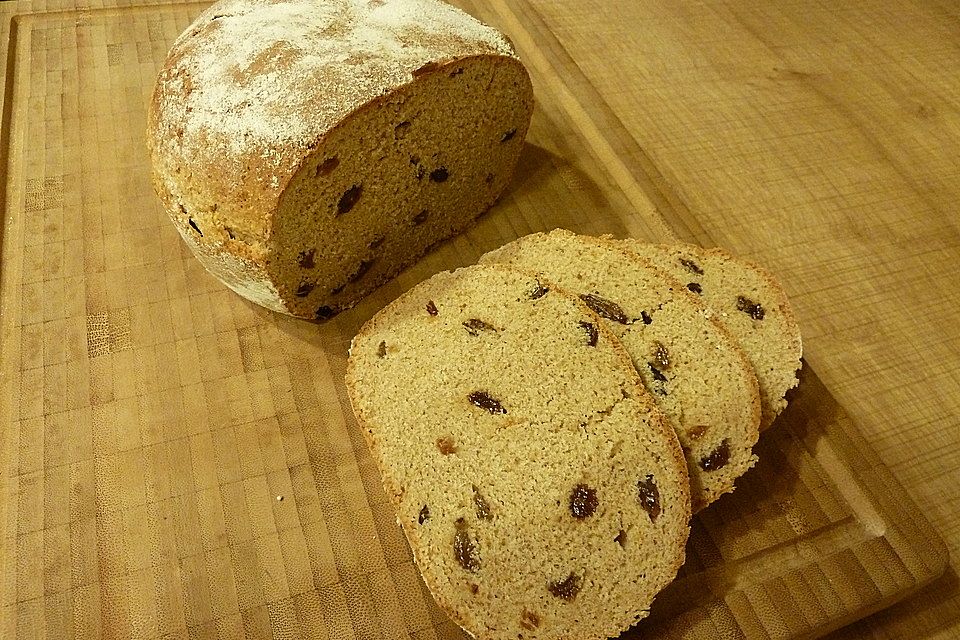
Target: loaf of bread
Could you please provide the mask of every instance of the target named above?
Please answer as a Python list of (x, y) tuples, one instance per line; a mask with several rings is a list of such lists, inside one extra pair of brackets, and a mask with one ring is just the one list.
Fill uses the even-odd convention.
[(175, 42), (157, 80), (148, 115), (147, 135), (156, 190), (184, 240), (208, 270), (239, 294), (263, 306), (298, 317), (324, 319), (348, 307), (424, 253), (431, 245), (464, 229), (499, 197), (515, 168), (531, 116), (533, 101), (530, 78), (504, 35), (440, 0), (224, 0), (207, 9)]
[(622, 341), (646, 386), (678, 435), (687, 459), (694, 513), (734, 489), (734, 482), (754, 464), (753, 446), (757, 443), (760, 414), (758, 384), (746, 358), (723, 327), (710, 318), (704, 306), (683, 285), (610, 241), (576, 234), (560, 229), (547, 233), (536, 233), (520, 238), (480, 258), (481, 263), (501, 262), (539, 273), (579, 297), (604, 317), (604, 324)]
[(644, 389), (623, 346), (586, 304), (544, 279), (501, 265), (481, 265), (439, 274), (413, 288), (373, 317), (352, 341), (346, 379), (350, 399), (424, 579), (440, 606), (462, 627), (478, 638), (575, 638), (583, 640), (616, 636), (645, 615), (655, 594), (672, 580), (683, 560), (690, 513), (688, 479), (679, 443)]
[(714, 317), (727, 328), (746, 354), (758, 379), (762, 411), (761, 430), (768, 428), (786, 405), (785, 393), (798, 384), (797, 373), (801, 366), (802, 344), (799, 328), (786, 295), (781, 285), (767, 270), (752, 262), (736, 257), (721, 249), (705, 249), (689, 244), (662, 245), (646, 243), (635, 240), (625, 240), (622, 245), (684, 282), (687, 289), (699, 295), (714, 312)]

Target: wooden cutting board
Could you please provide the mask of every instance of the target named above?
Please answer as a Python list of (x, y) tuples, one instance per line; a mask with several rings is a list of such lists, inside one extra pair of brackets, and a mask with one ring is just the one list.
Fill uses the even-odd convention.
[[(525, 2), (479, 1), (460, 5), (511, 34), (534, 79), (539, 104), (516, 178), (501, 202), (467, 233), (443, 245), (354, 309), (321, 326), (274, 315), (236, 296), (204, 272), (182, 243), (152, 194), (143, 139), (146, 102), (169, 45), (205, 4), (171, 4), (126, 8), (31, 11), (28, 5), (2, 4), (6, 62), (0, 151), (5, 172), (0, 203), (4, 218), (0, 272), (0, 399), (0, 470), (0, 597), (2, 638), (463, 638), (426, 593), (350, 412), (342, 381), (349, 340), (368, 317), (402, 291), (439, 270), (472, 263), (480, 254), (528, 232), (564, 227), (580, 232), (659, 240), (691, 237), (692, 219), (662, 186), (660, 175)], [(761, 462), (738, 483), (739, 489), (695, 518), (682, 575), (654, 603), (652, 615), (626, 637), (665, 638), (812, 638), (895, 602), (941, 574), (948, 561), (943, 544), (813, 372), (806, 367), (792, 405), (756, 447)], [(688, 227), (668, 228), (659, 212), (669, 210)]]

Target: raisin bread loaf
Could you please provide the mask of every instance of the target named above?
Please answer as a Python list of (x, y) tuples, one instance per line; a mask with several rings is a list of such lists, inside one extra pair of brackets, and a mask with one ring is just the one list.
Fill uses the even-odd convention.
[(515, 168), (531, 116), (533, 100), (530, 79), (505, 36), (439, 0), (225, 0), (210, 7), (176, 40), (158, 77), (149, 110), (147, 134), (156, 190), (181, 235), (206, 268), (234, 291), (267, 308), (305, 318), (325, 318), (349, 306), (424, 253), (433, 244), (462, 230), (498, 198)]
[(646, 614), (654, 595), (671, 581), (683, 560), (690, 513), (688, 480), (679, 444), (642, 386), (625, 350), (585, 304), (535, 276), (494, 264), (441, 273), (413, 288), (370, 320), (352, 342), (346, 380), (353, 409), (383, 475), (385, 489), (397, 506), (399, 518), (425, 582), (439, 603), (464, 629), (479, 638), (602, 638), (620, 633)]
[(686, 454), (690, 478), (693, 510), (698, 511), (734, 488), (734, 481), (750, 468), (756, 460), (751, 450), (757, 441), (760, 412), (757, 380), (744, 356), (723, 327), (711, 319), (702, 304), (679, 283), (608, 240), (581, 236), (559, 229), (547, 234), (537, 233), (519, 239), (481, 257), (481, 263), (503, 262), (541, 273), (561, 287), (577, 295), (605, 319), (604, 324), (623, 342), (652, 397), (675, 429)]
[(706, 305), (715, 311), (715, 318), (727, 328), (746, 354), (759, 382), (762, 413), (761, 430), (769, 427), (786, 405), (785, 393), (798, 384), (797, 372), (801, 366), (802, 344), (799, 328), (783, 288), (769, 272), (756, 264), (736, 257), (720, 249), (704, 249), (690, 244), (660, 245), (625, 239), (624, 246), (685, 283), (687, 289), (701, 296)]

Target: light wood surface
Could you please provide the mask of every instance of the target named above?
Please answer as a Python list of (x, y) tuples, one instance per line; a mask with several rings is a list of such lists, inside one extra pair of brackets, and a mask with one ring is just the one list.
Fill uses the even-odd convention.
[(755, 258), (780, 275), (794, 302), (804, 332), (807, 367), (795, 404), (759, 445), (760, 463), (734, 493), (696, 519), (683, 576), (658, 599), (644, 637), (810, 637), (912, 596), (837, 633), (844, 637), (951, 638), (960, 634), (960, 590), (954, 569), (923, 589), (942, 568), (941, 536), (954, 557), (960, 552), (958, 381), (960, 330), (956, 286), (960, 63), (956, 26), (960, 12), (950, 3), (722, 4), (479, 0), (463, 6), (507, 31), (530, 67), (540, 103), (518, 176), (504, 200), (470, 232), (445, 245), (353, 310), (320, 327), (275, 316), (234, 296), (202, 271), (165, 219), (149, 186), (142, 136), (146, 97), (169, 44), (205, 4), (177, 4), (119, 9), (26, 2), (1, 4), (3, 43), (3, 228), (0, 279), (1, 397), (0, 638), (460, 637), (423, 590), (350, 414), (341, 381), (348, 338), (376, 309), (430, 273), (474, 261), (481, 253), (528, 231), (561, 226), (584, 232), (662, 240), (676, 236)]

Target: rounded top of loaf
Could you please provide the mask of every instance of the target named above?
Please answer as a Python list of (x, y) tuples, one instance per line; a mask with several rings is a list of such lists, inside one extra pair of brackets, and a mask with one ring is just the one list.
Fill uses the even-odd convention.
[(147, 135), (159, 189), (168, 209), (214, 213), (225, 205), (232, 233), (255, 249), (270, 237), (270, 221), (267, 215), (300, 162), (337, 123), (366, 104), (445, 62), (474, 55), (516, 56), (506, 37), (456, 8), (436, 0), (222, 0), (203, 12), (174, 43), (158, 78), (150, 107)]

